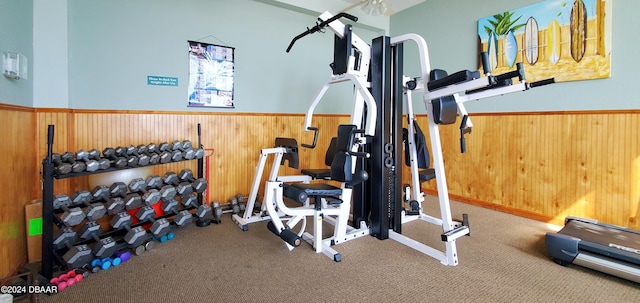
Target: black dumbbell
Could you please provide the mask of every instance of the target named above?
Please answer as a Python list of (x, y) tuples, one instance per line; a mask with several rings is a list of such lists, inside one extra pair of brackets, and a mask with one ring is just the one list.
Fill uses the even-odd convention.
[(101, 157), (100, 152), (99, 150), (95, 149), (91, 149), (88, 151), (89, 157), (89, 159), (92, 159), (98, 162), (98, 168), (99, 170), (103, 170), (108, 168), (111, 167), (111, 163), (109, 159)]
[(142, 152), (149, 156), (149, 164), (153, 164), (152, 165), (160, 163), (161, 158), (159, 152), (158, 146), (154, 143), (151, 143), (147, 145), (140, 145), (136, 148), (138, 148), (138, 152)]
[(171, 149), (174, 150), (178, 150), (182, 151), (183, 150), (183, 146), (182, 141), (178, 140), (174, 140), (170, 145)]
[(89, 154), (86, 150), (81, 149), (76, 152), (75, 157), (76, 161), (80, 161), (85, 163), (87, 172), (92, 172), (98, 170), (100, 166), (98, 162), (98, 161), (89, 158)]
[(197, 149), (195, 149), (194, 158), (197, 159), (202, 159), (204, 156), (205, 152), (202, 146), (201, 146)]
[(63, 175), (68, 174), (72, 172), (72, 167), (70, 163), (63, 162), (60, 154), (53, 153), (55, 154), (52, 154), (52, 162), (53, 160), (55, 170), (58, 174)]
[(140, 194), (136, 193), (130, 193), (123, 199), (124, 201), (124, 205), (126, 210), (132, 210), (141, 207), (143, 204), (142, 198), (141, 198)]
[(138, 157), (134, 155), (130, 154), (127, 153), (127, 147), (123, 147), (119, 146), (120, 147), (115, 148), (115, 153), (118, 157), (122, 157), (126, 159), (127, 166), (132, 167), (137, 167), (138, 165)]
[(207, 204), (199, 204), (196, 196), (192, 195), (185, 196), (181, 196), (181, 202), (185, 208), (195, 208), (196, 210), (194, 214), (197, 219), (196, 225), (200, 227), (206, 226), (210, 224), (212, 220), (212, 208)]
[(65, 225), (70, 226), (74, 226), (80, 224), (86, 217), (85, 212), (79, 207), (71, 207), (73, 203), (69, 197), (65, 194), (59, 194), (54, 197), (53, 202), (53, 209), (62, 209), (64, 212), (60, 218)]
[(164, 164), (168, 163), (172, 161), (172, 156), (171, 152), (167, 151), (160, 151), (159, 154), (159, 163)]
[[(171, 147), (172, 145), (172, 150), (177, 150), (181, 151), (181, 155), (183, 159), (190, 160), (194, 159), (196, 156), (196, 151), (193, 147), (193, 145), (190, 140), (178, 141), (180, 140), (176, 140), (172, 142)], [(203, 150), (202, 153), (203, 155)]]
[(138, 147), (132, 146), (134, 145), (130, 145), (126, 147), (126, 152), (127, 156), (133, 156), (137, 157), (138, 162), (137, 163), (138, 166), (146, 166), (150, 164), (150, 158), (146, 153), (146, 146), (144, 145), (139, 145)]
[(160, 163), (164, 164), (172, 161), (172, 150), (170, 146), (167, 142), (163, 142), (157, 145), (157, 152), (160, 156)]
[(108, 159), (112, 162), (112, 166), (119, 168), (126, 167), (127, 165), (127, 161), (124, 157), (117, 155), (115, 148), (108, 147), (104, 149), (102, 153), (104, 158)]
[(215, 200), (211, 202), (212, 210), (212, 215), (215, 219), (220, 220), (225, 212), (222, 208), (219, 201), (215, 201)]
[(83, 190), (79, 190), (72, 195), (71, 199), (72, 203), (76, 206), (86, 206), (84, 212), (88, 220), (93, 221), (97, 220), (103, 217), (107, 212), (105, 205), (101, 202), (96, 202), (92, 203), (92, 195), (89, 191)]
[(109, 199), (106, 205), (107, 211), (109, 215), (113, 215), (124, 210), (125, 206), (124, 199), (127, 195), (128, 188), (126, 184), (122, 182), (114, 182), (109, 188)]
[(158, 149), (160, 152), (165, 151), (171, 151), (172, 149), (171, 144), (170, 146), (168, 142), (160, 142), (162, 143), (158, 144)]
[(154, 153), (157, 154), (159, 153), (159, 146), (157, 144), (153, 143), (149, 143), (146, 147), (146, 149), (147, 153), (154, 154)]
[(152, 206), (147, 205), (142, 207), (136, 212), (136, 216), (140, 222), (150, 221), (152, 224), (149, 230), (156, 239), (163, 243), (167, 240), (167, 235), (171, 230), (170, 222), (165, 218), (155, 219), (156, 215), (155, 211)]
[(113, 215), (122, 211), (125, 210), (125, 201), (122, 197), (118, 196), (114, 197), (111, 197), (105, 206), (106, 206), (107, 212), (109, 215)]
[(171, 199), (175, 197), (176, 193), (175, 188), (169, 185), (164, 185), (163, 187), (163, 182), (162, 178), (158, 175), (150, 175), (145, 180), (147, 189), (155, 189), (159, 191), (161, 200)]
[(118, 249), (116, 241), (111, 237), (100, 238), (99, 236), (103, 233), (101, 226), (94, 221), (89, 221), (80, 228), (78, 232), (81, 239), (86, 240), (93, 240), (96, 242), (92, 250), (94, 256), (99, 259), (110, 258)]
[(123, 238), (126, 243), (133, 249), (136, 255), (141, 255), (145, 250), (149, 250), (153, 248), (153, 245), (147, 232), (142, 226), (131, 227), (133, 218), (126, 212), (120, 212), (112, 217), (110, 221), (111, 226), (115, 229), (126, 229), (127, 232)]
[(109, 199), (110, 195), (110, 188), (105, 185), (98, 185), (93, 188), (90, 193), (92, 201), (106, 201)]
[(185, 181), (180, 183), (175, 187), (177, 195), (181, 196), (183, 198), (188, 196), (192, 196), (193, 192), (193, 188), (191, 184), (191, 183)]
[(193, 175), (193, 172), (189, 169), (182, 169), (178, 175), (178, 178), (183, 181), (191, 182), (193, 189), (196, 193), (200, 193), (204, 192), (207, 186), (207, 182), (206, 179), (202, 178), (195, 179)]
[(179, 184), (180, 182), (179, 178), (178, 180), (178, 175), (174, 172), (169, 171), (171, 172), (167, 172), (161, 177), (163, 184), (175, 186)]
[(175, 162), (175, 161), (179, 161), (183, 160), (183, 150), (182, 141), (178, 140), (174, 140), (171, 144), (165, 142), (161, 143), (161, 147), (164, 151), (165, 150), (171, 154), (171, 160)]
[[(145, 179), (146, 185), (146, 190), (150, 190), (154, 189), (159, 191), (161, 201), (162, 200), (166, 200), (174, 198), (176, 194), (176, 190), (174, 186), (170, 185), (164, 185), (163, 187), (164, 182), (162, 178), (158, 175), (150, 175)], [(176, 177), (177, 180), (177, 174)]]
[(173, 214), (177, 215), (173, 218), (173, 222), (179, 227), (183, 227), (191, 224), (193, 219), (193, 215), (187, 210), (178, 211), (179, 203), (176, 199), (169, 199), (167, 200), (163, 200), (161, 207), (162, 211), (166, 214)]
[(136, 178), (131, 180), (128, 186), (131, 193), (137, 193), (142, 194), (142, 201), (147, 205), (152, 205), (160, 201), (161, 197), (160, 192), (155, 188), (148, 189), (147, 184), (145, 180), (141, 178)]
[(74, 157), (74, 154), (70, 152), (65, 152), (60, 155), (60, 158), (62, 162), (71, 164), (72, 170), (73, 173), (77, 173), (82, 172), (86, 170), (86, 165), (85, 163), (80, 161), (76, 161)]
[(71, 227), (63, 227), (55, 232), (52, 244), (55, 250), (67, 248), (68, 250), (62, 257), (69, 268), (80, 268), (91, 261), (93, 258), (92, 250), (85, 244), (73, 246), (76, 241), (76, 233)]
[(124, 182), (115, 182), (110, 186), (109, 187), (109, 197), (119, 197), (124, 198), (127, 194), (128, 187), (127, 186)]

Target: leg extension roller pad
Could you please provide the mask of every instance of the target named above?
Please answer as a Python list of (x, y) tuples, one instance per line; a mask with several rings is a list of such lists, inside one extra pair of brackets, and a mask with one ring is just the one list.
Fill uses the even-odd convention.
[(282, 231), (278, 231), (272, 221), (271, 221), (267, 223), (267, 228), (273, 233), (292, 246), (297, 247), (301, 244), (302, 241), (300, 237), (295, 233), (289, 229), (283, 229)]

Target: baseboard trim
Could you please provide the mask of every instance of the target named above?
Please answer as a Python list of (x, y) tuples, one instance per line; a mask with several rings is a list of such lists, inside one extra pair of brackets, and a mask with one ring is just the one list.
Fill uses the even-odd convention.
[[(564, 218), (559, 219), (552, 217), (533, 212), (518, 209), (502, 205), (479, 200), (467, 197), (457, 195), (453, 194), (449, 194), (449, 198), (456, 201), (489, 209), (522, 217), (534, 220), (552, 224), (557, 225), (564, 225)], [(424, 193), (432, 195), (437, 196), (438, 192), (434, 190), (425, 190)]]

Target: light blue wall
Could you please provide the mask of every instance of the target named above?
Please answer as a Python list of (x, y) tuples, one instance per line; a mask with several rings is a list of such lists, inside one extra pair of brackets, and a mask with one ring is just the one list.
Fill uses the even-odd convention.
[(31, 107), (33, 103), (33, 50), (32, 46), (33, 34), (33, 17), (32, 12), (34, 3), (30, 0), (0, 0), (0, 55), (5, 52), (15, 52), (23, 54), (27, 58), (28, 64), (28, 68), (27, 79), (13, 80), (0, 76), (0, 103), (10, 104)]
[[(80, 109), (182, 110), (281, 113), (305, 113), (313, 97), (330, 75), (329, 65), (332, 61), (333, 33), (313, 34), (298, 41), (290, 53), (284, 52), (292, 38), (314, 25), (317, 17), (250, 0), (109, 0), (68, 0), (69, 56), (69, 107)], [(235, 47), (235, 110), (187, 108), (188, 62), (187, 39)], [(345, 86), (333, 89), (317, 109), (319, 113), (347, 113), (351, 111), (350, 99), (351, 89)], [(179, 86), (147, 86), (147, 75), (179, 77)], [(358, 30), (362, 38), (371, 39), (379, 34), (368, 30)]]
[[(329, 76), (333, 41), (332, 33), (311, 35), (298, 42), (290, 54), (283, 52), (291, 39), (313, 24), (318, 17), (250, 0), (128, 0), (51, 0), (68, 7), (58, 11), (57, 18), (66, 16), (67, 20), (55, 20), (59, 26), (68, 25), (68, 36), (53, 40), (58, 60), (41, 56), (47, 47), (41, 44), (34, 59), (34, 17), (34, 2), (44, 0), (0, 0), (0, 52), (15, 51), (23, 53), (29, 60), (29, 80), (14, 81), (0, 77), (0, 103), (40, 107), (67, 107), (77, 109), (224, 111), (276, 113), (304, 113), (314, 95)], [(521, 93), (466, 104), (470, 112), (486, 112), (638, 109), (640, 101), (633, 90), (640, 62), (637, 58), (636, 26), (629, 25), (635, 18), (635, 12), (640, 10), (640, 1), (613, 1), (612, 77), (608, 79), (559, 83)], [(429, 43), (431, 66), (451, 71), (474, 68), (477, 64), (477, 20), (495, 13), (536, 3), (532, 0), (505, 0), (483, 1), (459, 0), (430, 0), (391, 17), (391, 36), (412, 32), (423, 35)], [(232, 46), (236, 48), (236, 109), (187, 109), (187, 39)], [(321, 113), (347, 113), (351, 110), (349, 86), (333, 88), (317, 109)], [(56, 93), (53, 101), (34, 102), (34, 79), (42, 69), (45, 76), (36, 79), (38, 95), (46, 97), (52, 79), (68, 86)], [(147, 86), (146, 75), (161, 75), (179, 78), (179, 87)], [(355, 32), (367, 41), (381, 34), (373, 30), (357, 28)], [(53, 61), (65, 68), (64, 60), (68, 60), (68, 73), (56, 73), (51, 67)], [(45, 34), (40, 24), (36, 33)], [(423, 112), (422, 106), (416, 106), (416, 112)]]
[(69, 106), (69, 81), (68, 67), (69, 69), (67, 14), (67, 0), (33, 0), (34, 4), (33, 13), (33, 32), (34, 72), (33, 107), (64, 108)]
[[(519, 93), (467, 103), (468, 112), (517, 112), (540, 111), (589, 110), (640, 109), (640, 99), (633, 89), (637, 84), (638, 72), (640, 68), (638, 53), (640, 45), (634, 37), (638, 36), (637, 13), (640, 9), (640, 1), (613, 0), (612, 51), (611, 78), (605, 79), (558, 83)], [(498, 0), (488, 1), (466, 0), (428, 0), (421, 4), (392, 16), (390, 25), (392, 36), (410, 32), (416, 33), (424, 37), (429, 46), (431, 67), (443, 69), (452, 72), (464, 69), (475, 69), (477, 65), (477, 20), (498, 13), (540, 2), (533, 0)], [(424, 112), (424, 107), (418, 107), (415, 111)]]

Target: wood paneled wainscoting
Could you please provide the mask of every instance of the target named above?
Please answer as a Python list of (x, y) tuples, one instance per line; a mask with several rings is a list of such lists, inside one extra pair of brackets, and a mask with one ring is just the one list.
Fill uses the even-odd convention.
[[(638, 221), (640, 197), (640, 145), (638, 131), (640, 124), (640, 111), (607, 111), (602, 112), (505, 113), (473, 114), (474, 131), (467, 137), (467, 153), (460, 154), (458, 125), (443, 126), (440, 130), (450, 195), (457, 200), (560, 225), (566, 215), (591, 217), (608, 223), (640, 229)], [(300, 143), (311, 143), (313, 133), (303, 131), (304, 114), (215, 113), (49, 109), (34, 109), (3, 105), (0, 110), (6, 131), (2, 146), (5, 157), (0, 157), (0, 165), (6, 181), (1, 183), (5, 198), (1, 200), (2, 235), (0, 276), (5, 276), (26, 259), (24, 235), (24, 204), (33, 199), (41, 199), (40, 164), (47, 151), (46, 141), (47, 125), (55, 124), (54, 152), (133, 145), (188, 139), (195, 143), (197, 139), (197, 123), (202, 124), (202, 143), (206, 149), (214, 149), (210, 156), (208, 201), (225, 201), (239, 193), (248, 194), (258, 161), (260, 149), (273, 146), (275, 137), (293, 137)], [(317, 149), (300, 148), (300, 167), (324, 167), (324, 154), (331, 137), (337, 133), (337, 125), (350, 122), (348, 115), (315, 115), (313, 125), (321, 129)], [(79, 189), (89, 189), (88, 176), (55, 181), (54, 192), (70, 194)], [(186, 168), (196, 169), (196, 160), (152, 167), (152, 173), (161, 174)], [(435, 182), (423, 183), (426, 193), (436, 193)], [(426, 130), (426, 115), (419, 115), (418, 122)], [(403, 167), (403, 183), (408, 183), (409, 170)], [(296, 170), (283, 167), (281, 174), (296, 174)]]
[[(472, 114), (473, 130), (467, 137), (467, 153), (460, 154), (458, 125), (443, 126), (440, 130), (444, 152), (445, 166), (450, 196), (458, 200), (560, 225), (566, 216), (580, 216), (593, 218), (606, 223), (640, 229), (640, 132), (640, 110), (630, 111), (507, 113)], [(435, 193), (435, 182), (423, 184), (426, 192)], [(418, 118), (420, 125), (426, 125), (426, 115)]]
[(25, 222), (25, 204), (29, 203), (40, 190), (38, 164), (35, 160), (36, 149), (33, 140), (36, 122), (33, 108), (10, 105), (0, 104), (0, 121), (2, 121), (2, 138), (0, 142), (0, 192), (2, 196), (0, 200), (0, 279), (17, 272), (26, 262), (27, 258), (26, 249)]
[[(314, 133), (303, 131), (304, 115), (300, 114), (283, 115), (279, 114), (163, 112), (72, 110), (65, 113), (59, 112), (45, 112), (38, 110), (38, 123), (37, 146), (38, 158), (45, 158), (47, 125), (55, 124), (55, 135), (53, 151), (60, 153), (67, 151), (75, 152), (79, 149), (102, 149), (110, 147), (145, 144), (177, 140), (190, 140), (197, 146), (197, 125), (201, 124), (202, 142), (209, 155), (209, 201), (217, 200), (224, 203), (239, 193), (248, 195), (259, 158), (260, 149), (274, 146), (275, 137), (287, 137), (296, 138), (299, 143), (312, 143)], [(317, 147), (313, 149), (300, 148), (300, 167), (324, 167), (324, 154), (331, 138), (337, 131), (337, 125), (349, 122), (349, 116), (323, 115), (315, 115), (314, 125), (321, 129)], [(55, 192), (72, 194), (76, 190), (87, 189), (90, 185), (89, 177), (81, 177), (56, 181), (54, 187)], [(152, 166), (153, 173), (157, 174), (189, 168), (196, 172), (196, 161), (188, 161)], [(284, 167), (281, 172), (285, 174), (294, 174), (296, 170)], [(270, 165), (265, 170), (266, 177)]]

